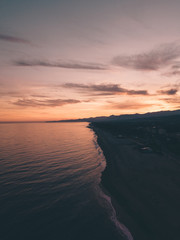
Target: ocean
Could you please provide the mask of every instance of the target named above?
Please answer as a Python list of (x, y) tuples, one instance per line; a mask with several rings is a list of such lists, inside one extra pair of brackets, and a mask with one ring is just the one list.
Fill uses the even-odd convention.
[(96, 137), (91, 129), (87, 128), (88, 123), (13, 123), (9, 124), (0, 124), (0, 229), (0, 240), (26, 240), (30, 239), (73, 240), (90, 239), (94, 240), (99, 239), (107, 240), (126, 239), (118, 225), (115, 211), (111, 204), (110, 198), (104, 194), (100, 187), (101, 176), (106, 164), (104, 157), (96, 141)]

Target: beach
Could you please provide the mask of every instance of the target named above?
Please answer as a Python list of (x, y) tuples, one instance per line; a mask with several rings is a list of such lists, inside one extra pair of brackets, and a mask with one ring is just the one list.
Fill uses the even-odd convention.
[(137, 144), (134, 139), (121, 137), (119, 138), (110, 132), (91, 124), (91, 127), (97, 136), (97, 141), (103, 152), (107, 162), (107, 166), (102, 174), (102, 179), (101, 183), (103, 187), (111, 196), (113, 204), (117, 212), (118, 220), (128, 228), (132, 235), (134, 240), (176, 240), (180, 239), (179, 228), (180, 230), (180, 221), (179, 212), (180, 208), (179, 204), (180, 200), (179, 187), (179, 170), (180, 168), (178, 159), (170, 154), (165, 153), (145, 152), (139, 151)]

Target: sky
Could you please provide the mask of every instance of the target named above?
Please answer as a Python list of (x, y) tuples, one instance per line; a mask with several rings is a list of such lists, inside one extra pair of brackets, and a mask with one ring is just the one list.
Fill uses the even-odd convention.
[(58, 120), (115, 115), (180, 109), (180, 30), (179, 26), (180, 18), (180, 0), (153, 0), (149, 1), (143, 0), (50, 0), (0, 0), (0, 121), (35, 121)]

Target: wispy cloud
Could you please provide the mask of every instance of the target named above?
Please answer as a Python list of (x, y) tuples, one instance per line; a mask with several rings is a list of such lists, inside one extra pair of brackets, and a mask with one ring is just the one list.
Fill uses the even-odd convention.
[(35, 93), (29, 93), (31, 92), (30, 89), (26, 90), (24, 89), (20, 91), (21, 90), (17, 91), (19, 90), (13, 91), (13, 90), (11, 91), (7, 89), (4, 89), (3, 91), (3, 88), (0, 92), (0, 98), (2, 97), (17, 98), (22, 98), (26, 97), (35, 98), (48, 98), (48, 95), (44, 95)]
[(1, 90), (0, 93), (0, 98), (3, 97), (22, 97), (22, 92), (18, 91), (11, 91), (5, 90)]
[(172, 97), (159, 99), (171, 105), (171, 107), (172, 105), (174, 109), (179, 109), (180, 107), (180, 97), (179, 96), (176, 96)]
[(169, 71), (170, 72), (168, 72), (162, 75), (168, 76), (172, 77), (170, 76), (180, 75), (180, 62), (178, 61), (174, 62), (174, 63), (171, 67)]
[(79, 100), (71, 99), (48, 99), (44, 100), (34, 99), (30, 99), (24, 98), (22, 99), (18, 99), (17, 101), (13, 102), (12, 103), (12, 104), (23, 107), (57, 107), (62, 106), (68, 104), (73, 104), (80, 103), (80, 101)]
[(40, 60), (35, 60), (31, 61), (27, 60), (17, 60), (13, 62), (15, 66), (31, 67), (35, 66), (46, 67), (55, 67), (59, 68), (74, 69), (91, 70), (107, 70), (108, 68), (107, 66), (102, 64), (96, 63), (91, 63), (77, 62), (71, 61), (67, 62), (59, 61), (55, 62)]
[(0, 34), (0, 39), (1, 41), (5, 41), (14, 43), (18, 43), (32, 45), (32, 43), (28, 40), (18, 37), (4, 34)]
[(123, 109), (130, 110), (136, 110), (145, 108), (150, 107), (153, 105), (148, 103), (143, 103), (135, 101), (126, 101), (124, 102), (109, 102), (109, 104), (105, 106), (105, 108), (110, 109), (120, 109), (125, 110)]
[(172, 65), (172, 69), (180, 69), (180, 62), (178, 61), (173, 64), (175, 65)]
[(179, 103), (180, 105), (180, 97), (176, 97), (172, 98), (164, 98), (160, 100), (163, 100), (169, 103)]
[(171, 76), (180, 75), (180, 70), (173, 70), (175, 71), (171, 71), (163, 75), (167, 76)]
[(48, 96), (46, 95), (36, 94), (32, 94), (31, 97), (38, 98), (48, 98)]
[[(168, 44), (164, 44), (149, 51), (142, 53), (131, 55), (119, 55), (115, 57), (111, 60), (109, 64), (105, 64), (89, 62), (73, 61), (61, 61), (63, 60), (54, 61), (39, 59), (41, 60), (33, 59), (32, 60), (26, 59), (20, 59), (13, 61), (14, 66), (31, 67), (37, 66), (44, 67), (52, 67), (70, 69), (93, 70), (108, 70), (113, 65), (125, 68), (144, 71), (149, 71), (158, 70), (162, 68), (168, 66), (172, 67), (171, 75), (179, 74), (180, 63), (177, 58), (180, 58), (180, 45), (175, 43), (170, 43)], [(12, 37), (12, 40), (9, 39), (9, 41), (15, 41), (25, 43), (29, 43), (29, 41), (19, 38)], [(2, 39), (6, 39), (3, 36)]]
[(120, 85), (116, 84), (97, 84), (99, 85), (93, 84), (83, 84), (71, 83), (67, 83), (60, 86), (71, 89), (77, 89), (84, 92), (89, 93), (95, 93), (95, 95), (149, 95), (148, 91), (146, 90), (135, 90), (123, 88)]
[(179, 56), (180, 58), (180, 46), (174, 43), (170, 43), (172, 44), (165, 44), (158, 47), (150, 51), (139, 54), (132, 55), (128, 56), (120, 55), (113, 58), (112, 63), (113, 64), (121, 67), (133, 69), (137, 70), (141, 70), (148, 71), (157, 70), (163, 67), (168, 66), (174, 62)]

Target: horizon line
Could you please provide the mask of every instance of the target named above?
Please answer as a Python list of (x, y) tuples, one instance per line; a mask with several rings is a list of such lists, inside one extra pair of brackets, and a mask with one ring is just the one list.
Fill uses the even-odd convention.
[(135, 113), (123, 114), (115, 115), (111, 114), (113, 115), (103, 116), (89, 117), (79, 118), (73, 119), (69, 119), (53, 120), (41, 120), (37, 121), (39, 120), (32, 121), (26, 120), (28, 121), (0, 121), (0, 124), (9, 123), (41, 123), (56, 122), (65, 121), (63, 122), (68, 121), (73, 121), (86, 119), (95, 118), (107, 117), (114, 116), (132, 115), (137, 115), (135, 114), (144, 115), (150, 113), (171, 112), (179, 111), (180, 109), (179, 107), (178, 109), (172, 110), (163, 110), (150, 112), (140, 113)]

